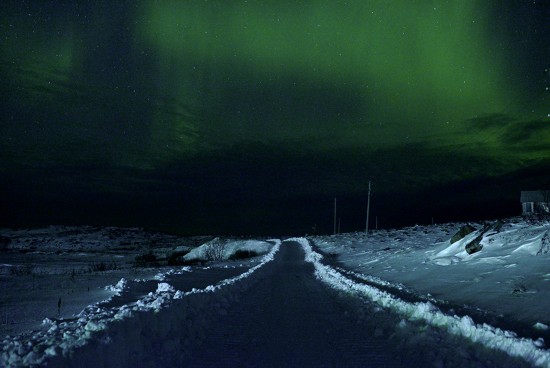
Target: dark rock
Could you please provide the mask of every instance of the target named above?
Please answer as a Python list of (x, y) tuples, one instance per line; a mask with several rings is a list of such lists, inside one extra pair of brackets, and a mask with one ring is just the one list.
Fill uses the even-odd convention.
[(541, 240), (541, 246), (537, 253), (536, 252), (537, 257), (539, 255), (546, 254), (550, 252), (550, 231), (546, 231), (544, 235)]
[(478, 236), (466, 245), (465, 248), (468, 254), (472, 254), (477, 252), (481, 250), (484, 246), (480, 244), (483, 238), (492, 226), (490, 224), (486, 224)]
[(456, 242), (462, 239), (466, 236), (475, 231), (477, 230), (472, 226), (468, 224), (463, 226), (458, 230), (458, 231), (451, 239), (451, 244)]
[(504, 223), (502, 221), (498, 220), (493, 224), (491, 228), (498, 233), (501, 232), (502, 228), (504, 225)]
[(480, 243), (482, 237), (477, 237), (474, 240), (466, 245), (465, 249), (469, 255), (477, 252), (481, 250), (483, 247)]
[(512, 293), (512, 294), (516, 295), (520, 294), (524, 294), (527, 290), (527, 288), (523, 285), (517, 285), (513, 288)]

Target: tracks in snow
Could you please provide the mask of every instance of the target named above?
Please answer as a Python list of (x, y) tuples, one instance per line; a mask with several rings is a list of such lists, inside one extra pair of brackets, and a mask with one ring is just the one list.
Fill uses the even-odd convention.
[(304, 254), (299, 244), (292, 242), (283, 243), (280, 253), (272, 264), (273, 272), (248, 292), (241, 303), (232, 307), (189, 358), (188, 367), (213, 367), (228, 366), (251, 367), (341, 367), (366, 366), (372, 367), (383, 366), (388, 367), (407, 366), (382, 336), (384, 332), (380, 329), (377, 337), (374, 329), (363, 327), (361, 321), (366, 318), (364, 304), (355, 298), (337, 292), (321, 283), (315, 278), (313, 265), (304, 261)]

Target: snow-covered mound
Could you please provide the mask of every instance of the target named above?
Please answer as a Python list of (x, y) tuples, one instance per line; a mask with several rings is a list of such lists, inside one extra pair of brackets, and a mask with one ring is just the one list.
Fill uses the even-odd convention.
[[(503, 264), (507, 258), (525, 255), (533, 255), (531, 256), (544, 255), (550, 251), (550, 226), (548, 223), (534, 224), (529, 224), (525, 222), (511, 223), (506, 224), (497, 222), (495, 225), (482, 228), (453, 243), (431, 256), (430, 260), (439, 265), (447, 265), (459, 262), (481, 262)], [(476, 240), (479, 237), (479, 244), (482, 251), (470, 255), (466, 250), (466, 246)], [(446, 259), (452, 259), (454, 262), (447, 262)]]
[(272, 244), (266, 241), (252, 240), (230, 240), (228, 241), (216, 238), (192, 250), (182, 258), (187, 261), (199, 260), (200, 261), (221, 261), (230, 259), (241, 252), (251, 255), (261, 255), (269, 252), (272, 246)]
[[(427, 298), (435, 297), (457, 305), (467, 305), (481, 308), (493, 314), (534, 326), (538, 323), (550, 325), (547, 303), (550, 298), (550, 221), (515, 218), (506, 221), (471, 224), (476, 230), (451, 244), (451, 238), (466, 224), (456, 223), (427, 226), (416, 226), (398, 230), (375, 231), (367, 237), (364, 233), (356, 233), (312, 238), (314, 244), (331, 259), (340, 261), (345, 268), (389, 282), (395, 287), (404, 287)], [(468, 244), (478, 244), (477, 251), (470, 254), (466, 249)]]

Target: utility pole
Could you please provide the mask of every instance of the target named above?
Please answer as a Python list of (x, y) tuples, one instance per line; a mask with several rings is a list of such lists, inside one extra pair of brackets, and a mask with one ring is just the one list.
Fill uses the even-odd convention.
[(336, 235), (337, 227), (336, 228), (337, 224), (336, 222), (337, 216), (337, 200), (338, 199), (334, 198), (334, 235)]
[(369, 181), (368, 192), (367, 212), (366, 223), (366, 234), (368, 237), (369, 223), (369, 218), (370, 206), (371, 188), (371, 181)]

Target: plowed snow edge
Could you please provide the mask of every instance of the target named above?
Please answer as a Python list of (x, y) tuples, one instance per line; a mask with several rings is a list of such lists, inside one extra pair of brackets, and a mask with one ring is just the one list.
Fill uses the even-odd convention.
[[(66, 366), (75, 365), (74, 359), (78, 359), (78, 366), (100, 367), (105, 366), (154, 366), (174, 363), (173, 358), (184, 359), (186, 355), (185, 348), (204, 335), (204, 327), (210, 324), (212, 316), (221, 313), (252, 285), (259, 281), (250, 276), (273, 260), (281, 244), (281, 240), (273, 240), (275, 244), (269, 253), (262, 258), (261, 262), (244, 273), (205, 288), (182, 292), (163, 282), (159, 283), (156, 292), (150, 294), (134, 303), (107, 309), (96, 306), (87, 307), (75, 320), (58, 322), (50, 321), (51, 326), (47, 331), (7, 338), (1, 342), (0, 366), (13, 367), (40, 366)], [(213, 292), (217, 298), (212, 299)]]
[(412, 303), (406, 302), (388, 293), (369, 285), (356, 283), (331, 267), (321, 263), (323, 256), (313, 250), (307, 239), (303, 238), (286, 239), (299, 243), (305, 251), (305, 260), (315, 265), (315, 276), (335, 289), (364, 296), (384, 308), (389, 309), (412, 321), (423, 321), (429, 325), (445, 329), (448, 333), (461, 336), (492, 349), (500, 350), (512, 356), (519, 357), (536, 366), (545, 367), (550, 367), (550, 351), (540, 348), (545, 345), (543, 341), (520, 338), (513, 332), (504, 330), (485, 324), (475, 324), (471, 318), (467, 316), (462, 317), (447, 315), (430, 302), (422, 302)]

